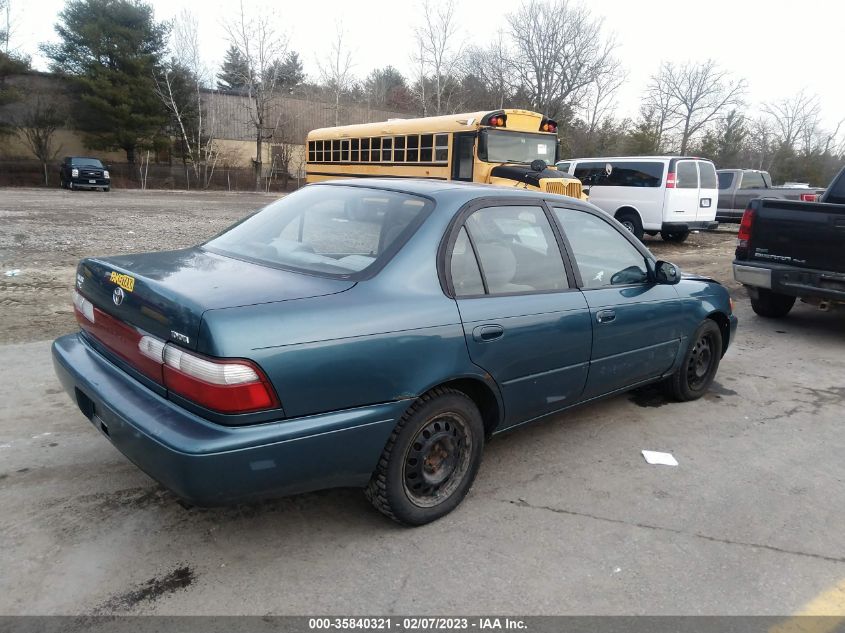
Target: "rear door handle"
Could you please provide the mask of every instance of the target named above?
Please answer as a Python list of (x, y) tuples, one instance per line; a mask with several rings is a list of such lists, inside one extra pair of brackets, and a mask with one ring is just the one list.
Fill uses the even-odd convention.
[(606, 323), (611, 322), (616, 319), (616, 314), (614, 310), (602, 310), (596, 313), (596, 319), (598, 323)]
[(472, 333), (474, 341), (481, 342), (487, 342), (495, 340), (502, 337), (504, 333), (504, 329), (502, 326), (495, 324), (490, 324), (488, 325), (482, 325), (474, 328)]

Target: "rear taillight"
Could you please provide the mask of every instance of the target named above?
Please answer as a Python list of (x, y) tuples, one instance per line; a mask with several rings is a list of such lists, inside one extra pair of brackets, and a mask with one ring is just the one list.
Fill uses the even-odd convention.
[(814, 193), (803, 193), (799, 195), (802, 202), (816, 202), (818, 199), (818, 195)]
[(671, 189), (676, 188), (676, 174), (673, 172), (669, 172), (667, 175), (666, 184), (666, 188)]
[(164, 364), (163, 369), (164, 385), (173, 392), (205, 408), (222, 413), (244, 413), (275, 408), (279, 408), (279, 403), (269, 382), (259, 368), (247, 360), (224, 360), (205, 358), (185, 351), (168, 343), (164, 348)]
[(740, 223), (737, 240), (737, 249), (747, 249), (750, 240), (752, 236), (752, 232), (755, 213), (753, 209), (749, 207), (745, 210)]
[(164, 386), (171, 392), (212, 411), (228, 414), (246, 413), (279, 408), (280, 404), (272, 385), (258, 366), (246, 359), (219, 359), (206, 357), (191, 353), (155, 337), (144, 333), (95, 307), (79, 293), (75, 292), (73, 298), (76, 318), (81, 327), (141, 374)]

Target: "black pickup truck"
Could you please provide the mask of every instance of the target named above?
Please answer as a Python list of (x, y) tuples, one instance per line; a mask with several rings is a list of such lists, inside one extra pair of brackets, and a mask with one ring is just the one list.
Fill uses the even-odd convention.
[(771, 199), (756, 199), (751, 201), (741, 220), (733, 266), (735, 279), (748, 288), (753, 310), (761, 316), (774, 318), (783, 317), (789, 312), (798, 297), (825, 310), (845, 303), (845, 168), (836, 177), (818, 202), (805, 202)]

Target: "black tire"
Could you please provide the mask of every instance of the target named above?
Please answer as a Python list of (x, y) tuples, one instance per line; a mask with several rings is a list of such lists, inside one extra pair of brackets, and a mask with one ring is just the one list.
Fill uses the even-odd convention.
[(718, 325), (712, 319), (706, 319), (698, 327), (691, 340), (680, 367), (666, 382), (668, 394), (677, 401), (689, 401), (698, 399), (707, 392), (717, 372), (722, 354), (723, 346), (722, 334)]
[(74, 190), (73, 182), (69, 182), (68, 185), (68, 189), (72, 191)]
[(792, 308), (796, 300), (796, 297), (772, 292), (766, 289), (757, 289), (756, 298), (752, 295), (751, 302), (753, 311), (760, 316), (767, 318), (781, 318), (786, 316)]
[[(484, 439), (483, 421), (475, 403), (462, 392), (444, 388), (436, 388), (421, 397), (406, 411), (389, 438), (365, 492), (366, 496), (379, 511), (399, 523), (414, 526), (422, 525), (440, 518), (457, 507), (469, 491), (480, 466)], [(432, 455), (438, 460), (435, 466), (431, 464)]]
[(686, 241), (690, 233), (689, 231), (669, 232), (665, 231), (661, 231), (660, 234), (662, 239), (667, 242), (682, 243)]
[(633, 211), (620, 211), (615, 216), (618, 221), (639, 240), (642, 241), (644, 234), (643, 226), (637, 213)]

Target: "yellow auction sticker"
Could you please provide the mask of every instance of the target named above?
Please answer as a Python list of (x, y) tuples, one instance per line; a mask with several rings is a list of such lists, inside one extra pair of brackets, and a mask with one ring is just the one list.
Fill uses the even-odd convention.
[(112, 271), (110, 274), (110, 281), (114, 283), (129, 292), (133, 291), (135, 282), (135, 278), (128, 275), (119, 273)]

